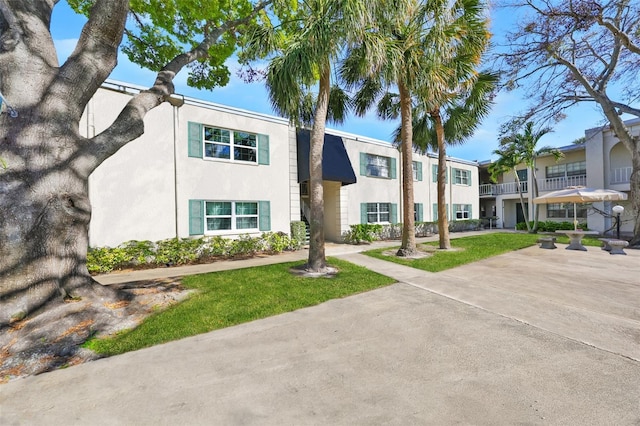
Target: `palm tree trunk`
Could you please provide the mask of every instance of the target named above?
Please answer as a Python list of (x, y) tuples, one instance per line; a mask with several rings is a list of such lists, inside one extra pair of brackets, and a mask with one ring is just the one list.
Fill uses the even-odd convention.
[(525, 221), (526, 227), (528, 232), (531, 232), (531, 227), (529, 222), (529, 218), (527, 209), (525, 207), (525, 203), (523, 195), (522, 190), (521, 182), (517, 173), (516, 170), (514, 170), (516, 182), (522, 210)]
[(446, 202), (446, 148), (444, 138), (444, 130), (441, 116), (439, 110), (437, 109), (431, 113), (434, 123), (438, 148), (438, 164), (437, 187), (438, 222), (439, 244), (439, 249), (450, 249), (451, 247), (449, 232), (449, 227), (447, 215)]
[(310, 244), (307, 269), (316, 272), (322, 272), (326, 267), (324, 225), (323, 176), (322, 169), (324, 138), (326, 119), (328, 109), (330, 93), (330, 65), (327, 61), (320, 77), (318, 98), (314, 118), (310, 141)]
[[(532, 190), (532, 199), (534, 199), (538, 196), (539, 192), (538, 183), (537, 184), (536, 166), (535, 161), (531, 169), (532, 169), (531, 176), (533, 181)], [(531, 230), (532, 233), (537, 233), (538, 229), (539, 217), (539, 206), (536, 204), (533, 205), (534, 211), (534, 224)]]
[(412, 102), (409, 90), (403, 82), (400, 80), (398, 86), (400, 94), (401, 114), (401, 147), (402, 169), (403, 227), (401, 246), (397, 253), (398, 256), (409, 256), (416, 253), (414, 205), (412, 156), (413, 152), (412, 141), (413, 134), (412, 123)]

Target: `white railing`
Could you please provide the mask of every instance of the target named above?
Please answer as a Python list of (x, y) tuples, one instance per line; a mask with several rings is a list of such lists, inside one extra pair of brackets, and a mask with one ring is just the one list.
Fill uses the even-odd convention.
[(586, 175), (581, 175), (577, 176), (561, 177), (556, 178), (538, 179), (538, 188), (540, 192), (545, 191), (551, 191), (560, 190), (570, 186), (586, 186)]
[(616, 184), (629, 183), (632, 172), (632, 167), (625, 167), (623, 168), (619, 168), (611, 170), (610, 179), (610, 184)]
[[(484, 184), (480, 185), (479, 192), (479, 196), (493, 196), (505, 194), (513, 194), (518, 193), (518, 184), (515, 182), (509, 182), (511, 183), (495, 184)], [(523, 193), (528, 193), (528, 182), (521, 182), (520, 184)]]
[(495, 188), (498, 185), (492, 184), (481, 184), (479, 188), (479, 195), (482, 196), (490, 196), (495, 195), (497, 194)]

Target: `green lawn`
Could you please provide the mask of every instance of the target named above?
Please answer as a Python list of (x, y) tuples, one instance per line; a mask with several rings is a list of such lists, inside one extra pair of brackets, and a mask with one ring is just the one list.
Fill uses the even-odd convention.
[(343, 297), (388, 285), (395, 281), (364, 268), (338, 259), (329, 258), (328, 262), (340, 270), (334, 278), (305, 278), (292, 275), (288, 270), (301, 262), (271, 265), (183, 277), (182, 282), (185, 287), (198, 291), (185, 301), (151, 316), (136, 328), (106, 339), (92, 339), (85, 346), (101, 354), (114, 355), (198, 334), (319, 304), (328, 300)]
[[(451, 244), (455, 251), (445, 251), (435, 250), (432, 256), (420, 259), (407, 259), (395, 256), (390, 256), (383, 254), (390, 248), (372, 250), (364, 253), (370, 256), (431, 272), (441, 271), (501, 254), (534, 245), (541, 234), (511, 233), (488, 233), (483, 235), (451, 239)], [(588, 245), (599, 246), (601, 242), (594, 238), (583, 238), (583, 244)], [(437, 241), (418, 246), (428, 252), (438, 245)], [(570, 239), (566, 236), (556, 235), (557, 243), (568, 244)]]

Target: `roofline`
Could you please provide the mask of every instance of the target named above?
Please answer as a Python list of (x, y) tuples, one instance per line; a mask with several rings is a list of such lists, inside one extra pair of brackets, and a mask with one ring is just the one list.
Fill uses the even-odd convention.
[[(221, 112), (225, 112), (250, 118), (255, 118), (270, 122), (288, 125), (290, 120), (277, 116), (255, 112), (244, 109), (232, 107), (212, 102), (185, 96), (177, 93), (171, 95), (170, 103), (175, 106), (180, 106), (184, 104), (201, 107)], [(107, 79), (101, 87), (104, 89), (134, 95), (148, 89), (148, 87), (122, 82), (117, 80)]]

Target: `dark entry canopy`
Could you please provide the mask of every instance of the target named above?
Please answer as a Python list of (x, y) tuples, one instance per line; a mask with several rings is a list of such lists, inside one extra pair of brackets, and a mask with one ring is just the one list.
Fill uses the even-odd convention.
[[(352, 165), (345, 148), (341, 137), (328, 134), (324, 134), (323, 161), (323, 180), (340, 182), (344, 185), (356, 183), (356, 176), (353, 170)], [(309, 166), (310, 144), (310, 131), (305, 129), (296, 129), (297, 145), (298, 183), (309, 181), (310, 175)]]

